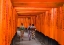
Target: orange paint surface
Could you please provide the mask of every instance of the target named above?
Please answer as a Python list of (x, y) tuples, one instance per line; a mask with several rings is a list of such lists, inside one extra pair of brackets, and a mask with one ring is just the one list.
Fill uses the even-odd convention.
[(63, 0), (11, 0), (14, 2), (63, 2)]
[[(21, 3), (19, 2), (26, 2), (25, 6), (23, 7), (35, 7), (34, 9), (32, 8), (28, 10), (28, 8), (25, 10), (25, 8), (21, 11), (18, 7), (18, 9), (15, 9), (12, 5), (11, 1), (9, 0), (5, 1), (7, 0), (0, 0), (0, 45), (10, 45), (11, 42), (13, 37), (14, 37), (15, 34), (17, 30), (16, 31), (17, 27), (19, 27), (21, 24), (22, 22), (26, 28), (27, 28), (30, 23), (32, 24), (36, 24), (35, 25), (37, 29), (37, 31), (38, 31), (44, 34), (44, 35), (56, 40), (58, 42), (62, 45), (64, 45), (64, 5), (61, 7), (62, 6), (58, 7), (56, 6), (59, 6), (53, 3), (54, 4), (48, 4), (49, 7), (52, 6), (50, 7), (54, 7), (56, 8), (45, 8), (44, 11), (42, 7), (45, 7), (43, 6), (47, 7), (47, 4), (44, 3), (44, 4), (41, 3), (46, 1), (49, 2), (47, 1), (52, 2), (63, 2), (63, 0), (36, 0), (38, 1), (34, 0), (31, 1), (29, 0), (24, 1), (26, 0), (12, 0), (16, 3), (17, 2)], [(39, 3), (36, 3), (35, 5), (34, 1), (35, 2), (41, 2), (39, 6)], [(21, 16), (18, 15), (16, 11), (18, 11), (18, 12)], [(42, 10), (40, 9), (36, 9), (36, 7), (38, 8), (42, 8)], [(33, 3), (34, 4), (30, 3), (28, 2), (33, 2)], [(23, 14), (24, 12), (26, 14)], [(21, 13), (22, 11), (23, 13)], [(27, 4), (29, 5), (26, 5)]]
[[(11, 41), (13, 37), (16, 32), (17, 31), (14, 32), (13, 30), (16, 30), (12, 27), (14, 27), (14, 24), (12, 24), (17, 22), (13, 22), (14, 18), (14, 17), (17, 15), (13, 14), (13, 9), (14, 9), (10, 1), (11, 0), (5, 1), (7, 0), (0, 0), (1, 3), (0, 4), (1, 5), (0, 10), (1, 11), (0, 14), (0, 45), (10, 45)], [(5, 6), (4, 7), (4, 5), (5, 5)], [(16, 25), (16, 24), (15, 23), (15, 25)]]

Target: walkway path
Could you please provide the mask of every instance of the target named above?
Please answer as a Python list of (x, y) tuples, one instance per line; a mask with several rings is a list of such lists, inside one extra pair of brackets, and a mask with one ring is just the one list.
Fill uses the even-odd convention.
[[(39, 41), (36, 39), (34, 40), (33, 38), (30, 42), (28, 38), (28, 32), (27, 34), (25, 31), (23, 41), (22, 41), (20, 37), (20, 41), (17, 41), (15, 45), (41, 45)], [(19, 32), (18, 31), (18, 33), (19, 33)]]

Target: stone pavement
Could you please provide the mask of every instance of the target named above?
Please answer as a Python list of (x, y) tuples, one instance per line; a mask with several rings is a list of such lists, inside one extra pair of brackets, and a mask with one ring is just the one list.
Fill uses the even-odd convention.
[[(29, 34), (25, 32), (24, 35), (23, 42), (20, 37), (19, 41), (17, 41), (16, 40), (15, 45), (41, 45), (41, 44), (36, 38), (35, 40), (33, 39), (29, 41), (28, 35)], [(20, 34), (19, 31), (18, 34)]]

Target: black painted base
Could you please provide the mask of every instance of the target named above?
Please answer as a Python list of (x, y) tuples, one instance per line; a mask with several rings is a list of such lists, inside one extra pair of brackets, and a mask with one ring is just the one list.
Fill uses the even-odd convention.
[(16, 40), (17, 41), (20, 41), (20, 37), (16, 35), (18, 34), (17, 33), (16, 31), (15, 35), (12, 40), (10, 45), (15, 45)]
[(49, 36), (46, 36), (40, 32), (36, 31), (36, 37), (40, 42), (45, 44), (46, 45), (60, 45), (57, 41), (53, 39), (48, 37)]

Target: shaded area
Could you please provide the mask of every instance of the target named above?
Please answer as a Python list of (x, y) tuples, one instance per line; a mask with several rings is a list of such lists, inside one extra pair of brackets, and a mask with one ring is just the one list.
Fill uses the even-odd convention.
[(39, 41), (41, 44), (50, 45), (60, 45), (57, 41), (53, 39), (48, 37), (49, 36), (46, 36), (43, 34), (37, 31), (36, 32), (36, 36)]
[(12, 40), (10, 45), (16, 45), (16, 42), (20, 42), (20, 38), (21, 37), (17, 36), (17, 32)]

